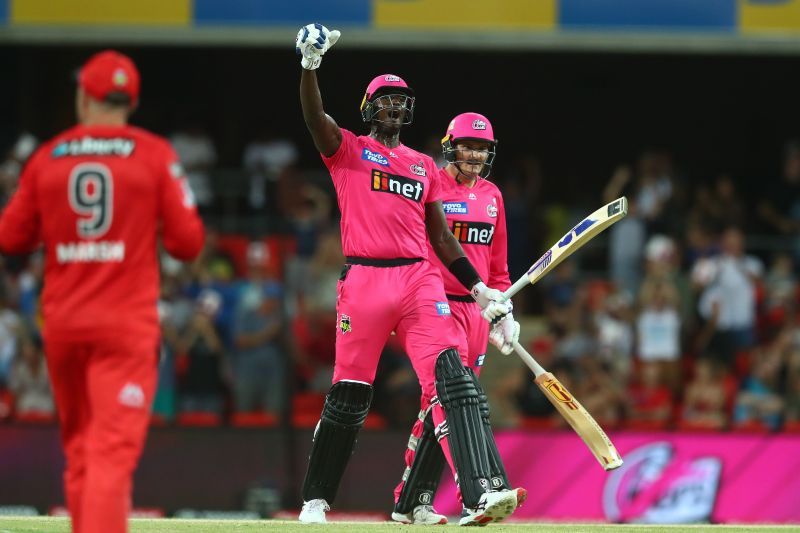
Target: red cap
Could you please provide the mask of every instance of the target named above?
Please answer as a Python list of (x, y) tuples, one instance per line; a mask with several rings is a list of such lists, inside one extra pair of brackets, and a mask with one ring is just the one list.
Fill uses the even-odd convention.
[(92, 97), (102, 101), (111, 93), (120, 92), (128, 95), (133, 103), (137, 103), (140, 87), (140, 78), (138, 70), (132, 60), (127, 56), (112, 50), (107, 50), (98, 53), (91, 57), (80, 70), (78, 81), (80, 86)]

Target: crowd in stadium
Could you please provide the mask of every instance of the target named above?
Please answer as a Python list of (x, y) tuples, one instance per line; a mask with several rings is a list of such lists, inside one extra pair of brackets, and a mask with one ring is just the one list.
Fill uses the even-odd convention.
[[(604, 186), (597, 186), (597, 205), (626, 194), (631, 212), (597, 246), (567, 261), (539, 285), (515, 297), (515, 310), (537, 334), (523, 336), (535, 357), (564, 383), (605, 428), (771, 431), (800, 431), (800, 332), (795, 313), (800, 296), (796, 273), (800, 252), (800, 143), (792, 140), (784, 146), (783, 175), (764, 179), (764, 195), (749, 198), (728, 174), (691, 182), (683, 177), (668, 151), (646, 151), (633, 163), (620, 165)], [(162, 297), (159, 303), (163, 341), (155, 422), (202, 425), (237, 424), (312, 426), (316, 423), (333, 372), (336, 283), (343, 263), (335, 200), (325, 175), (310, 163), (302, 165), (293, 141), (265, 136), (243, 148), (240, 188), (222, 182), (212, 138), (196, 127), (171, 135), (210, 229), (202, 257), (191, 265), (162, 257)], [(55, 421), (48, 383), (37, 303), (42, 279), (43, 257), (2, 257), (0, 292), (0, 420)], [(544, 177), (535, 157), (519, 157), (497, 179), (505, 198), (509, 236), (509, 270), (513, 280), (573, 223), (597, 206), (564, 206), (541, 196)], [(562, 422), (521, 365), (499, 378), (486, 377), (497, 427), (557, 428)], [(378, 373), (373, 410), (366, 426), (407, 428), (418, 412), (419, 392), (415, 376), (399, 345), (387, 344)], [(20, 170), (38, 142), (25, 133), (6, 152), (0, 171), (0, 206), (12, 195)], [(232, 212), (278, 221), (259, 234), (229, 231)], [(492, 348), (487, 367), (502, 356)], [(426, 150), (439, 157), (435, 141)]]

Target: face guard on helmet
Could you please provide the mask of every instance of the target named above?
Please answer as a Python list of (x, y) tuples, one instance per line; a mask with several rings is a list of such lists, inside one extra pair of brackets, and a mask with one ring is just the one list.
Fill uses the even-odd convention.
[(402, 113), (402, 125), (412, 124), (415, 100), (413, 91), (400, 77), (390, 74), (385, 74), (376, 77), (369, 84), (361, 103), (360, 108), (363, 121), (367, 123), (375, 122), (387, 124), (394, 124), (387, 121), (378, 119), (378, 114), (385, 109), (390, 113)]
[[(482, 168), (478, 176), (484, 179), (490, 175), (496, 152), (497, 141), (494, 137), (491, 124), (485, 116), (477, 113), (464, 113), (457, 116), (450, 122), (446, 134), (442, 140), (443, 155), (445, 160), (456, 165), (461, 173), (467, 175), (471, 174), (462, 170), (461, 164), (477, 165), (482, 164)], [(471, 159), (459, 159), (457, 145), (461, 141), (476, 141), (488, 144), (485, 160)], [(479, 150), (467, 150), (472, 155)]]

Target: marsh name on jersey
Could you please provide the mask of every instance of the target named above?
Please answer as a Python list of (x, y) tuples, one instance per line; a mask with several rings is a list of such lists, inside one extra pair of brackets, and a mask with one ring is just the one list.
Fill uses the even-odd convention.
[(125, 258), (125, 243), (122, 241), (82, 241), (78, 242), (60, 243), (56, 244), (56, 259), (59, 264), (98, 262), (104, 263), (115, 262), (122, 262)]

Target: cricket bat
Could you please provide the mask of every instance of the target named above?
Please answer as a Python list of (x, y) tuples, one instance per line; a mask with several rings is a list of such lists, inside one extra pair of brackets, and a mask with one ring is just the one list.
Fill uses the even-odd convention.
[(587, 217), (568, 232), (532, 265), (530, 269), (517, 280), (504, 294), (505, 299), (509, 299), (523, 288), (529, 284), (534, 284), (552, 270), (564, 260), (601, 232), (623, 218), (628, 213), (628, 205), (627, 198), (623, 196), (598, 209)]
[(547, 398), (581, 438), (601, 465), (607, 471), (620, 467), (624, 462), (611, 441), (600, 426), (588, 412), (560, 382), (554, 375), (544, 369), (519, 343), (515, 341), (514, 349), (523, 361), (535, 374), (535, 382)]

